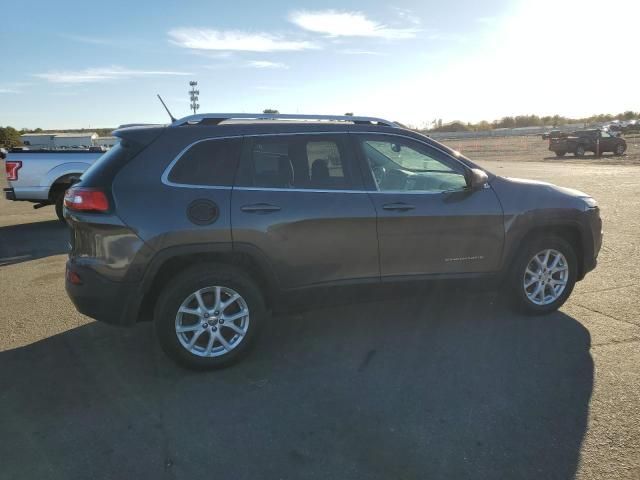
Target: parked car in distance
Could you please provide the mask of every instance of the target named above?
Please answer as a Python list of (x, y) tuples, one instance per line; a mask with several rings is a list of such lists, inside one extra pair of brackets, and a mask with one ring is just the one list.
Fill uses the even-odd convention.
[(559, 130), (551, 130), (551, 131), (543, 133), (542, 135), (542, 139), (547, 140), (547, 139), (556, 138), (560, 138), (567, 135), (566, 133)]
[(25, 201), (34, 203), (36, 208), (48, 205), (54, 205), (58, 218), (63, 222), (63, 201), (64, 193), (69, 186), (103, 154), (103, 150), (93, 151), (87, 150), (31, 150), (22, 148), (18, 149), (13, 148), (7, 155), (5, 162), (5, 172), (9, 187), (4, 189), (5, 199), (13, 201)]
[(558, 157), (562, 157), (567, 153), (571, 153), (577, 156), (583, 156), (588, 152), (593, 152), (596, 156), (609, 151), (618, 156), (625, 153), (627, 146), (626, 141), (620, 137), (612, 135), (606, 131), (599, 129), (592, 129), (590, 130), (577, 131), (566, 137), (550, 139), (549, 150), (554, 152)]
[(178, 363), (194, 369), (208, 369), (232, 364), (245, 354), (268, 319), (268, 313), (295, 292), (306, 289), (467, 278), (504, 281), (514, 306), (530, 314), (544, 314), (556, 310), (569, 296), (575, 284), (594, 268), (602, 240), (602, 225), (596, 201), (587, 194), (545, 183), (497, 176), (436, 141), (383, 119), (349, 116), (264, 115), (260, 114), (200, 114), (177, 120), (170, 125), (127, 127), (114, 132), (122, 141), (91, 166), (65, 196), (65, 217), (71, 228), (71, 248), (66, 268), (66, 290), (79, 312), (112, 324), (130, 325), (143, 320), (153, 320), (161, 348)]

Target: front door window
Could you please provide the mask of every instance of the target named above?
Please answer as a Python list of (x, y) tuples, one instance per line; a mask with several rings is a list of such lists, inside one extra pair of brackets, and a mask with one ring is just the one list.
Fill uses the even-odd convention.
[(436, 150), (410, 140), (397, 137), (361, 137), (361, 144), (362, 151), (366, 159), (378, 191), (398, 191), (429, 192), (433, 193), (462, 190), (468, 187), (463, 168)]

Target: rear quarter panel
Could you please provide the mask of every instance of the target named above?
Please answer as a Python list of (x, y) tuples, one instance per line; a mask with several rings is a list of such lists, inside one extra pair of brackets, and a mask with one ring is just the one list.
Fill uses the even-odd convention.
[[(115, 177), (112, 192), (118, 216), (144, 241), (155, 251), (191, 244), (226, 244), (231, 245), (230, 199), (231, 188), (205, 188), (168, 186), (161, 181), (162, 174), (171, 162), (187, 145), (204, 138), (215, 138), (217, 134), (208, 127), (190, 126), (183, 129), (169, 129), (124, 167)], [(187, 207), (193, 200), (206, 199), (218, 205), (218, 216), (214, 223), (207, 225), (197, 225), (191, 222), (187, 215)]]

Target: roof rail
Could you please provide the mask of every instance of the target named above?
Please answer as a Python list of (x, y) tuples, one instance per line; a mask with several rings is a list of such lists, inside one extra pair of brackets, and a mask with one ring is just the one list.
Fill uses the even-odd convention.
[(115, 130), (120, 129), (134, 127), (143, 127), (160, 125), (161, 124), (147, 123), (133, 123), (129, 124), (123, 124), (118, 126)]
[(330, 121), (338, 121), (351, 122), (355, 124), (375, 124), (392, 127), (400, 127), (397, 123), (383, 119), (374, 117), (367, 117), (344, 115), (316, 115), (256, 113), (208, 113), (187, 116), (177, 120), (170, 125), (175, 126), (179, 126), (189, 124), (199, 123), (204, 121), (208, 124), (218, 124), (227, 120), (245, 119), (258, 120), (307, 120)]

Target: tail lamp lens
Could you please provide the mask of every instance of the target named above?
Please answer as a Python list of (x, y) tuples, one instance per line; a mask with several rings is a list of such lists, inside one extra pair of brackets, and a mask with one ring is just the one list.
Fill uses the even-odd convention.
[(74, 284), (75, 285), (80, 285), (82, 284), (82, 280), (78, 274), (78, 273), (72, 270), (71, 271), (67, 265), (66, 272), (66, 276), (70, 283)]
[(5, 168), (7, 180), (12, 181), (18, 181), (18, 171), (22, 166), (22, 161), (16, 161), (7, 160), (5, 163)]
[(105, 212), (109, 210), (109, 201), (105, 193), (99, 190), (88, 188), (72, 187), (65, 192), (64, 204), (69, 210), (91, 212)]

